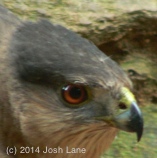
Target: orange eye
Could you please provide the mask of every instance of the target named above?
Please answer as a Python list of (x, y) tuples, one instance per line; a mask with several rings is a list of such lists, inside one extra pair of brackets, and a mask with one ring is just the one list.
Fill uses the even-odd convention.
[(83, 102), (88, 99), (87, 92), (84, 86), (72, 84), (71, 84), (64, 86), (62, 89), (62, 96), (66, 102), (67, 102), (71, 104), (79, 104)]

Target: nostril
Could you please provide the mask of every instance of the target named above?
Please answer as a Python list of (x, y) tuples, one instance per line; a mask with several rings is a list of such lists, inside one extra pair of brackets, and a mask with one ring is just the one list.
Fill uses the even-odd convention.
[(119, 105), (118, 105), (120, 109), (127, 109), (127, 106), (123, 103), (119, 103)]

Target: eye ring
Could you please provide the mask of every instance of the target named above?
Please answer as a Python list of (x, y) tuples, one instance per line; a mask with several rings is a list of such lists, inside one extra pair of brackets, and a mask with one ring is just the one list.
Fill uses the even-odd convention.
[(81, 85), (71, 84), (69, 84), (65, 86), (62, 88), (62, 96), (65, 101), (70, 104), (77, 105), (82, 103), (88, 99), (88, 95), (85, 87)]

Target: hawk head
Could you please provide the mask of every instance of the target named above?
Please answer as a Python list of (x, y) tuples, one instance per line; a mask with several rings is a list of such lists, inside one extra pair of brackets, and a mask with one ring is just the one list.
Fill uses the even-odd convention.
[[(52, 158), (88, 157), (97, 158), (109, 147), (119, 129), (137, 133), (137, 139), (140, 140), (142, 134), (143, 124), (142, 115), (135, 99), (131, 91), (132, 85), (129, 79), (119, 66), (112, 60), (98, 49), (94, 44), (76, 34), (61, 26), (53, 24), (45, 20), (42, 20), (37, 23), (29, 22), (24, 22), (17, 27), (9, 42), (9, 47), (7, 51), (7, 59), (9, 68), (9, 72), (7, 81), (8, 101), (9, 103), (6, 109), (9, 109), (9, 115), (3, 117), (11, 122), (12, 126), (4, 125), (5, 129), (5, 146), (15, 146), (19, 149), (21, 146), (40, 147), (40, 153), (32, 153), (33, 157)], [(44, 153), (45, 147), (53, 149), (59, 147), (63, 149), (63, 153)], [(65, 151), (73, 148), (85, 148), (85, 153), (72, 153), (70, 154)], [(17, 157), (25, 156), (17, 152)]]

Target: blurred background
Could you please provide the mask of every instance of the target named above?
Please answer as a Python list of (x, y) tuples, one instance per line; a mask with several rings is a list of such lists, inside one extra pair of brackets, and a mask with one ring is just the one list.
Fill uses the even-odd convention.
[(128, 74), (134, 84), (134, 92), (143, 113), (145, 122), (144, 132), (142, 140), (137, 143), (135, 134), (131, 134), (120, 131), (111, 147), (101, 158), (132, 158), (136, 157), (141, 158), (157, 158), (157, 0), (116, 0), (38, 0), (0, 0), (1, 5), (5, 6), (13, 12), (20, 18), (24, 20), (36, 20), (40, 18), (46, 18), (52, 21), (52, 22), (60, 24), (76, 32), (82, 36), (92, 41), (96, 46), (119, 64)]

